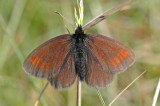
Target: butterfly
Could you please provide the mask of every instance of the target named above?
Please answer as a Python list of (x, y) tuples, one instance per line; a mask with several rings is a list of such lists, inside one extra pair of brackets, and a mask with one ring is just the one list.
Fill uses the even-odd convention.
[(108, 37), (98, 34), (85, 34), (81, 26), (78, 26), (74, 34), (69, 34), (61, 35), (51, 39), (38, 47), (28, 56), (24, 62), (23, 67), (24, 71), (27, 73), (32, 75), (36, 77), (43, 78), (47, 79), (54, 88), (60, 90), (58, 89), (63, 89), (71, 86), (74, 82), (77, 76), (78, 77), (79, 77), (81, 81), (85, 81), (89, 86), (97, 88), (102, 88), (107, 87), (107, 85), (111, 82), (113, 78), (116, 73), (122, 72), (132, 65), (135, 61), (135, 57), (134, 53), (125, 46), (117, 41), (114, 40)]

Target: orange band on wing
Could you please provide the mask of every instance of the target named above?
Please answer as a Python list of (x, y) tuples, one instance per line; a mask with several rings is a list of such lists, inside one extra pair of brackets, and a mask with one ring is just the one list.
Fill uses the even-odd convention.
[(34, 65), (35, 65), (38, 59), (38, 56), (36, 57), (37, 56), (30, 58), (30, 62)]
[(111, 59), (111, 60), (113, 67), (116, 67), (118, 65), (116, 64), (114, 59)]
[(49, 71), (50, 63), (47, 63), (45, 69), (45, 71)]
[(120, 62), (120, 61), (116, 56), (114, 59), (118, 65)]
[(40, 68), (44, 68), (45, 64), (45, 62), (43, 62), (40, 66)]
[(37, 68), (39, 64), (42, 59), (43, 58), (39, 58), (37, 61), (35, 68), (36, 67)]
[(117, 54), (120, 59), (123, 60), (125, 59), (123, 58), (127, 58), (125, 57), (129, 54), (127, 53), (129, 52), (122, 50)]
[(125, 59), (128, 54), (128, 52), (126, 51), (120, 51), (121, 54)]

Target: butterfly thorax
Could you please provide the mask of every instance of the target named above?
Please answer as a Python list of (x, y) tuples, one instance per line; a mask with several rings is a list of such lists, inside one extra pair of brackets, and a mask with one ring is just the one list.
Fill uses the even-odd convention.
[(71, 39), (72, 41), (72, 48), (74, 55), (75, 66), (75, 70), (78, 75), (80, 78), (80, 80), (84, 80), (86, 72), (86, 47), (84, 41), (86, 40), (86, 36), (88, 36), (83, 32), (81, 27), (78, 27), (76, 31), (75, 30), (75, 34), (73, 34)]

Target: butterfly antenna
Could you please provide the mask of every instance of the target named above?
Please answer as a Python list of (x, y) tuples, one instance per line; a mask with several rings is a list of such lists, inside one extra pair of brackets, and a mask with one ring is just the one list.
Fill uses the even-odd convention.
[(106, 105), (102, 96), (98, 88), (97, 89), (97, 93), (101, 102), (103, 106), (107, 106)]
[(65, 24), (65, 28), (66, 28), (68, 33), (70, 34), (70, 32), (66, 25)]
[(59, 12), (55, 11), (55, 13), (59, 15), (67, 22), (73, 27), (76, 28), (72, 23), (61, 14)]
[(40, 94), (40, 95), (36, 101), (34, 106), (38, 106), (38, 104), (40, 100), (40, 99), (42, 96), (47, 87), (49, 83), (49, 81), (48, 81), (43, 89)]

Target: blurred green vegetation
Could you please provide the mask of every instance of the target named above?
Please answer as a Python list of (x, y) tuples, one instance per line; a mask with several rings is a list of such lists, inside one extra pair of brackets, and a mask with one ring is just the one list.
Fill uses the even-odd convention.
[[(47, 81), (30, 76), (25, 73), (22, 68), (22, 63), (29, 53), (39, 45), (53, 37), (67, 33), (65, 26), (74, 34), (74, 28), (65, 21), (58, 15), (53, 12), (58, 11), (67, 18), (70, 22), (74, 23), (74, 4), (76, 4), (76, 0), (0, 0), (0, 106), (33, 106), (42, 89)], [(134, 51), (136, 55), (136, 60), (135, 64), (124, 72), (117, 75), (109, 87), (100, 90), (107, 105), (115, 98), (117, 94), (121, 91), (141, 73), (145, 70), (148, 72), (144, 75), (129, 88), (123, 94), (112, 106), (151, 106), (154, 94), (160, 73), (160, 27), (159, 29), (160, 21), (160, 0), (133, 0), (132, 2), (120, 11), (110, 16), (102, 22), (87, 30), (86, 33), (97, 33), (112, 37), (126, 45)], [(68, 89), (63, 91), (58, 91), (49, 86), (45, 92), (39, 106), (76, 106), (76, 82), (74, 85)], [(125, 0), (93, 0), (84, 0), (84, 24), (88, 22), (105, 11), (110, 9), (123, 2)], [(83, 81), (82, 86), (82, 106), (102, 106), (95, 89), (88, 86)], [(160, 106), (160, 97), (157, 104), (157, 106)]]

